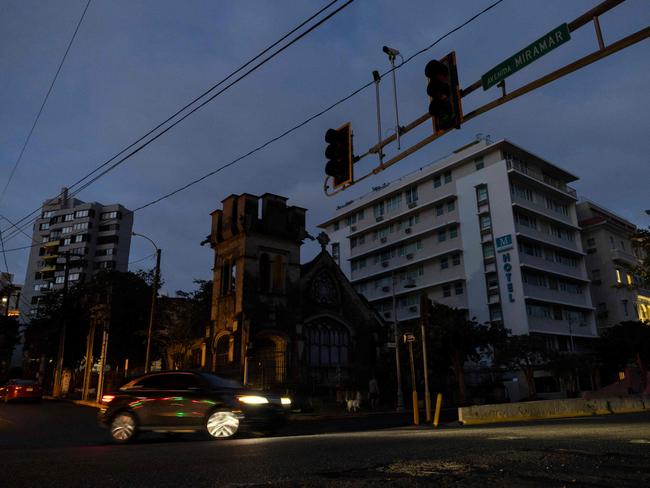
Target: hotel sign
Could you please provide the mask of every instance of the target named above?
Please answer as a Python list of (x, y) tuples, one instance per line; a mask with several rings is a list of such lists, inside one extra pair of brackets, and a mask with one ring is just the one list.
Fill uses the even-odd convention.
[(512, 265), (510, 252), (505, 252), (513, 249), (513, 242), (511, 233), (503, 236), (496, 238), (496, 251), (503, 254), (500, 255), (500, 261), (506, 281), (506, 289), (509, 302), (514, 302), (514, 290), (512, 280)]
[(551, 31), (520, 51), (493, 68), (482, 76), (482, 85), (484, 90), (486, 90), (545, 55), (559, 46), (570, 40), (569, 26), (565, 23)]

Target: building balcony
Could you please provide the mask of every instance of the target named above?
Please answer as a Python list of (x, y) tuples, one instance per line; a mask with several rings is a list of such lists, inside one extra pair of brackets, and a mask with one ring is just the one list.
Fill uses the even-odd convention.
[(564, 304), (568, 306), (577, 307), (591, 308), (591, 306), (588, 302), (586, 294), (588, 290), (584, 289), (582, 294), (571, 293), (566, 291), (556, 290), (524, 283), (524, 294), (526, 298), (552, 303), (560, 304)]
[(580, 250), (576, 241), (581, 238), (576, 230), (574, 242), (569, 240), (560, 238), (556, 236), (539, 231), (539, 230), (524, 226), (520, 224), (515, 224), (515, 229), (517, 234), (527, 237), (531, 239), (576, 253), (583, 255), (585, 254)]
[(596, 328), (588, 323), (578, 323), (577, 321), (559, 320), (555, 320), (551, 318), (533, 317), (528, 315), (528, 322), (529, 332), (533, 332), (578, 337), (593, 338), (597, 337)]
[(46, 243), (43, 244), (43, 247), (58, 247), (59, 245), (59, 240), (53, 240), (55, 241), (50, 241)]
[(579, 231), (579, 227), (573, 222), (570, 215), (566, 215), (559, 213), (547, 208), (543, 203), (530, 201), (517, 195), (512, 195), (511, 198), (513, 206), (522, 208), (561, 225), (569, 226), (576, 231)]
[(582, 266), (574, 267), (569, 266), (553, 261), (549, 261), (542, 257), (533, 256), (520, 252), (519, 257), (521, 265), (540, 271), (574, 279), (585, 282), (589, 281), (587, 277), (582, 270)]
[(633, 266), (637, 266), (640, 262), (638, 258), (634, 254), (618, 249), (610, 249), (610, 255), (612, 260), (624, 264), (628, 264)]
[(541, 172), (534, 168), (525, 166), (517, 161), (508, 159), (506, 162), (507, 168), (509, 172), (515, 172), (533, 181), (538, 184), (542, 184), (546, 188), (559, 192), (566, 196), (568, 196), (577, 201), (577, 193), (575, 189), (565, 184), (556, 182), (544, 176)]

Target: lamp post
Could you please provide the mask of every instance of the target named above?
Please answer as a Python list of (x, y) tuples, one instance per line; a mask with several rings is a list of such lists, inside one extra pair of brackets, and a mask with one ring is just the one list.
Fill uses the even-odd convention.
[[(400, 341), (400, 334), (398, 328), (397, 312), (395, 291), (396, 283), (396, 275), (394, 271), (391, 273), (392, 283), (392, 312), (394, 332), (396, 369), (397, 391), (396, 411), (400, 412), (404, 410), (404, 405), (402, 384), (399, 345)], [(403, 287), (406, 289), (414, 288), (416, 285), (412, 279), (407, 279)]]
[(157, 297), (160, 273), (160, 269), (161, 251), (151, 238), (139, 233), (132, 232), (132, 235), (142, 237), (148, 240), (154, 247), (156, 251), (156, 265), (154, 274), (154, 278), (152, 290), (152, 294), (150, 314), (147, 336), (145, 362), (145, 373), (150, 372), (150, 365), (151, 345), (153, 324), (155, 316), (155, 312)]

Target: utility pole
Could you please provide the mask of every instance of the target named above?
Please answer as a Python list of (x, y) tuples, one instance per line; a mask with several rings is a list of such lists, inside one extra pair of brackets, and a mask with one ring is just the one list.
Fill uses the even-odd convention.
[(160, 274), (161, 250), (156, 247), (156, 264), (154, 276), (151, 306), (147, 337), (145, 364), (145, 373), (150, 372), (150, 360), (151, 350), (152, 332), (155, 315), (155, 313)]
[(95, 331), (98, 320), (98, 307), (96, 304), (92, 309), (91, 315), (90, 328), (87, 336), (86, 353), (86, 360), (82, 393), (82, 400), (88, 400), (90, 384), (91, 383), (92, 371), (94, 359), (93, 354)]
[(420, 300), (420, 318), (422, 342), (423, 364), (424, 375), (425, 401), (426, 422), (429, 423), (432, 421), (431, 414), (431, 407), (428, 374), (428, 366), (426, 340), (426, 331), (430, 317), (429, 316), (429, 308), (428, 310), (429, 301), (426, 293), (422, 293)]
[(58, 350), (57, 363), (55, 373), (55, 378), (53, 392), (53, 396), (58, 399), (61, 395), (64, 354), (64, 350), (66, 337), (67, 319), (67, 296), (68, 288), (69, 268), (70, 252), (67, 250), (64, 254), (65, 261), (64, 268), (64, 278), (62, 300), (61, 327)]
[(408, 332), (403, 335), (404, 342), (408, 344), (409, 351), (410, 365), (411, 374), (412, 390), (413, 414), (413, 419), (414, 425), (419, 425), (419, 405), (417, 391), (415, 368), (414, 363), (413, 348), (412, 346), (415, 341), (415, 337), (412, 333)]

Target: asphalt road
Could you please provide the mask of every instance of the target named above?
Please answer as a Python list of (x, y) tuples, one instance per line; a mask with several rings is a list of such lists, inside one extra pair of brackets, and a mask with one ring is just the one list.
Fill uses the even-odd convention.
[[(225, 441), (204, 441), (194, 435), (174, 440), (161, 436), (149, 436), (132, 445), (119, 446), (106, 443), (103, 431), (95, 426), (93, 409), (67, 404), (45, 402), (41, 405), (0, 405), (0, 486), (15, 487), (65, 486), (112, 487), (148, 486), (162, 487), (339, 486), (388, 486), (486, 487), (498, 485), (505, 487), (642, 487), (650, 485), (650, 413), (482, 427), (445, 426), (441, 429), (402, 427), (388, 429), (309, 435), (284, 435), (268, 438), (248, 438)], [(349, 429), (349, 421), (331, 420), (327, 430)], [(302, 430), (323, 430), (322, 422), (301, 423)], [(289, 426), (286, 434), (296, 434)]]

